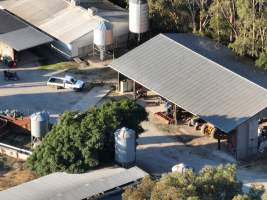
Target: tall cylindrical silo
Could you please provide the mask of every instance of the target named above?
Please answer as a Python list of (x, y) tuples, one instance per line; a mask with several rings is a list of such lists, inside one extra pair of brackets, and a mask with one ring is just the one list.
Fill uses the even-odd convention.
[(149, 10), (147, 0), (129, 0), (129, 28), (130, 32), (138, 34), (144, 33), (148, 31), (149, 29)]

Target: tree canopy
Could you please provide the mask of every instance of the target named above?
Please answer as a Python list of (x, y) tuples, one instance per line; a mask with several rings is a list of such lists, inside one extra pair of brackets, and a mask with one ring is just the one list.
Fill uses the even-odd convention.
[(242, 183), (237, 180), (236, 175), (236, 166), (228, 164), (224, 166), (222, 165), (215, 167), (207, 166), (202, 169), (199, 173), (194, 173), (193, 171), (189, 170), (183, 173), (175, 172), (162, 175), (160, 179), (149, 177), (145, 177), (140, 184), (135, 187), (131, 187), (125, 190), (123, 194), (123, 200), (215, 200), (250, 200), (259, 198), (260, 193), (254, 192), (250, 194), (246, 195), (242, 193)]
[(139, 122), (147, 119), (147, 114), (143, 107), (140, 106), (133, 101), (127, 100), (122, 100), (117, 102), (108, 102), (104, 103), (99, 107), (94, 107), (83, 113), (75, 112), (65, 112), (61, 117), (59, 123), (52, 128), (52, 129), (44, 139), (42, 145), (36, 149), (27, 161), (27, 166), (38, 174), (41, 175), (45, 175), (53, 172), (64, 171), (71, 173), (81, 173), (86, 171), (108, 161), (113, 161), (114, 155), (114, 133), (116, 129), (126, 127), (134, 130), (138, 133), (143, 132)]

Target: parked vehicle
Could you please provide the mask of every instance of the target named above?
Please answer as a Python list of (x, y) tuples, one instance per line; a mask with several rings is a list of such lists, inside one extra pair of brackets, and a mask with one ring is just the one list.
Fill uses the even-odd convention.
[(2, 73), (4, 73), (4, 78), (7, 82), (9, 80), (14, 80), (15, 81), (19, 80), (19, 78), (16, 72), (8, 71), (10, 70), (6, 70)]
[(68, 75), (64, 77), (50, 77), (47, 82), (47, 86), (57, 87), (56, 88), (58, 89), (63, 88), (68, 89), (72, 89), (78, 91), (83, 89), (85, 84), (83, 81), (75, 79), (74, 77)]

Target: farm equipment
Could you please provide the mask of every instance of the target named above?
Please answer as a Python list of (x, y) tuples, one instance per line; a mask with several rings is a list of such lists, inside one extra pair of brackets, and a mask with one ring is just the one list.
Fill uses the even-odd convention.
[(147, 97), (147, 93), (149, 91), (145, 88), (141, 86), (138, 87), (137, 85), (136, 90), (136, 96), (137, 100), (139, 98), (146, 98)]
[(213, 125), (209, 123), (206, 123), (201, 126), (201, 132), (203, 135), (210, 136), (216, 139), (221, 140), (228, 139), (228, 134), (227, 134), (224, 132), (217, 128)]
[(4, 73), (4, 78), (7, 82), (9, 80), (14, 80), (15, 81), (19, 80), (19, 78), (16, 72), (8, 71), (10, 70), (6, 70), (2, 73)]
[(12, 58), (8, 56), (4, 56), (3, 59), (3, 64), (4, 64), (9, 67), (11, 68), (15, 68), (16, 67), (16, 63), (13, 59), (12, 61)]
[(203, 127), (201, 126), (207, 122), (202, 119), (198, 117), (194, 117), (188, 121), (188, 125), (190, 126), (194, 126), (195, 130), (200, 130), (200, 128)]
[(174, 124), (175, 122), (173, 118), (174, 117), (165, 112), (157, 112), (154, 114), (156, 118), (160, 120), (165, 124)]

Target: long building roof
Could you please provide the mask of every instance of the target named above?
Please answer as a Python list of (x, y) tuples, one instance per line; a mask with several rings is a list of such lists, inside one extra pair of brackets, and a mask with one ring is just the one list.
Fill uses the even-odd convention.
[(40, 31), (30, 26), (11, 14), (4, 10), (0, 9), (0, 42), (3, 42), (11, 47), (16, 50), (19, 51), (25, 50), (33, 47), (48, 43), (53, 41), (53, 39), (48, 36)]
[(84, 199), (110, 191), (143, 178), (149, 174), (137, 167), (133, 167), (129, 169), (119, 168), (113, 167), (115, 168), (105, 168), (82, 174), (54, 173), (20, 185), (14, 187), (0, 192), (0, 199), (3, 200), (79, 200)]
[(267, 107), (267, 90), (251, 81), (232, 71), (220, 64), (200, 54), (196, 51), (180, 43), (176, 38), (182, 38), (182, 35), (176, 34), (160, 34), (147, 42), (114, 61), (110, 66), (112, 68), (124, 75), (134, 80), (142, 85), (164, 97), (175, 104), (213, 124), (225, 132), (229, 132), (253, 116)]
[[(81, 6), (75, 6), (64, 0), (3, 0), (5, 1), (0, 1), (0, 5), (4, 8), (45, 32), (57, 39), (67, 44), (71, 43), (85, 35), (93, 31), (94, 29), (101, 20), (108, 20), (113, 23), (118, 25), (123, 24), (123, 26), (128, 25), (128, 15), (126, 11), (105, 0), (101, 0), (100, 3), (95, 3), (94, 1), (86, 3), (82, 3)], [(92, 7), (98, 7), (96, 15), (92, 15), (87, 9), (92, 9)]]

